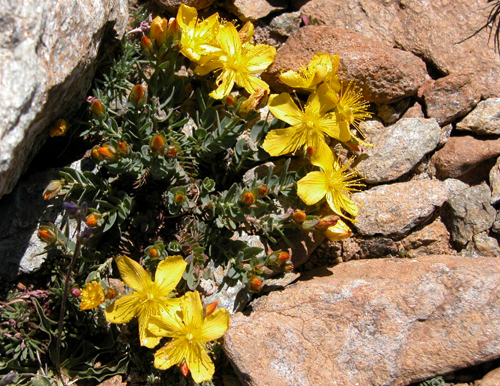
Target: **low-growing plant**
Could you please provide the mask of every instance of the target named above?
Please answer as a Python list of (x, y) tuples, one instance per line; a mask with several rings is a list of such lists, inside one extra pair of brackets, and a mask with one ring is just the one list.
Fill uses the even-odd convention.
[[(350, 83), (343, 83), (337, 78), (338, 56), (319, 53), (300, 72), (289, 71), (281, 75), (282, 82), (309, 95), (305, 102), (288, 93), (270, 94), (270, 86), (256, 76), (271, 64), (277, 51), (271, 46), (252, 43), (253, 25), (247, 22), (239, 31), (233, 23), (222, 21), (217, 14), (200, 21), (195, 9), (182, 5), (176, 19), (152, 18), (143, 21), (122, 40), (121, 53), (109, 71), (97, 81), (88, 102), (89, 119), (81, 135), (100, 143), (89, 151), (96, 170), (87, 172), (65, 167), (46, 188), (43, 199), (61, 203), (65, 210), (61, 225), (45, 224), (37, 232), (51, 254), (39, 275), (45, 289), (14, 291), (1, 305), (2, 341), (0, 370), (19, 371), (18, 384), (31, 378), (22, 374), (39, 374), (31, 380), (40, 384), (63, 383), (69, 377), (101, 379), (126, 372), (128, 366), (147, 375), (147, 384), (168, 384), (182, 373), (187, 380), (210, 385), (215, 370), (213, 362), (221, 348), (216, 341), (229, 326), (229, 312), (215, 303), (203, 305), (206, 294), (200, 283), (214, 278), (214, 270), (221, 268), (229, 282), (242, 284), (251, 292), (260, 292), (267, 278), (293, 271), (294, 237), (302, 232), (315, 232), (336, 241), (349, 237), (352, 231), (342, 219), (354, 222), (359, 209), (351, 194), (362, 186), (356, 171), (350, 170), (351, 161), (341, 162), (340, 153), (360, 154), (359, 122), (370, 115), (359, 91)], [(325, 216), (313, 215), (325, 200), (332, 212)], [(243, 235), (257, 237), (262, 247), (248, 246)], [(117, 272), (130, 290), (122, 289), (116, 280)], [(259, 110), (266, 105), (270, 112), (263, 116)], [(54, 130), (53, 135), (63, 135), (66, 130)]]

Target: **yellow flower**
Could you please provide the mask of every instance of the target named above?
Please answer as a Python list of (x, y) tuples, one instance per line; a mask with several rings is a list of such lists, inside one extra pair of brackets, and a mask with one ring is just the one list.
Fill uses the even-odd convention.
[(336, 225), (329, 227), (324, 233), (325, 236), (331, 241), (338, 241), (346, 239), (350, 237), (352, 233), (352, 231), (345, 222), (344, 222), (340, 219), (338, 219)]
[(373, 115), (367, 111), (370, 103), (362, 100), (363, 97), (360, 89), (356, 87), (352, 87), (353, 83), (349, 82), (346, 87), (343, 82), (340, 91), (340, 97), (336, 107), (336, 111), (343, 116), (346, 121), (351, 124), (359, 131), (359, 122)]
[(348, 125), (343, 118), (334, 112), (327, 113), (336, 106), (326, 94), (330, 90), (326, 84), (321, 86), (309, 96), (304, 109), (299, 108), (288, 93), (270, 95), (268, 106), (273, 115), (279, 119), (291, 125), (289, 128), (272, 130), (268, 133), (262, 146), (272, 157), (294, 152), (301, 148), (305, 150), (310, 146), (314, 152), (327, 152), (324, 134), (344, 142), (348, 141), (351, 136)]
[(49, 133), (50, 137), (59, 136), (63, 135), (67, 130), (68, 128), (68, 123), (66, 120), (62, 119), (57, 119), (51, 128)]
[(85, 288), (81, 292), (82, 300), (81, 298), (80, 309), (83, 310), (87, 310), (92, 309), (102, 304), (105, 300), (105, 296), (103, 288), (101, 284), (97, 282), (92, 282), (90, 283), (86, 283)]
[(195, 70), (198, 75), (205, 75), (215, 70), (222, 70), (216, 81), (218, 88), (209, 94), (213, 99), (221, 99), (230, 93), (235, 83), (240, 87), (244, 88), (248, 93), (253, 94), (258, 87), (269, 91), (269, 87), (267, 83), (251, 74), (263, 72), (273, 61), (277, 51), (274, 47), (262, 44), (254, 45), (248, 42), (242, 43), (240, 36), (233, 23), (228, 23), (220, 26), (218, 37), (218, 41), (222, 51), (216, 54), (209, 55), (201, 60)]
[(182, 30), (181, 43), (182, 46), (181, 53), (194, 62), (198, 62), (203, 55), (215, 52), (220, 51), (217, 45), (217, 36), (219, 29), (219, 17), (217, 13), (202, 21), (198, 21), (198, 16), (196, 8), (181, 4), (176, 18)]
[(205, 317), (202, 303), (198, 292), (187, 292), (181, 299), (181, 309), (174, 313), (163, 313), (161, 318), (152, 318), (148, 329), (155, 335), (174, 338), (155, 353), (154, 366), (159, 369), (165, 370), (174, 365), (185, 363), (190, 371), (195, 382), (199, 383), (211, 380), (214, 373), (214, 365), (205, 348), (205, 343), (220, 338), (229, 327), (230, 317), (229, 312), (223, 308), (218, 309)]
[(297, 72), (292, 70), (287, 71), (279, 76), (280, 80), (287, 85), (294, 88), (313, 89), (321, 82), (327, 82), (331, 84), (332, 88), (336, 91), (338, 91), (334, 85), (339, 83), (337, 72), (339, 65), (339, 55), (330, 55), (323, 53), (316, 53), (307, 66), (307, 68), (303, 67)]
[(141, 345), (151, 348), (157, 345), (161, 338), (149, 336), (146, 331), (150, 317), (170, 308), (175, 308), (179, 306), (179, 299), (170, 298), (168, 297), (175, 288), (181, 279), (187, 265), (181, 256), (172, 256), (160, 262), (155, 275), (155, 281), (153, 282), (148, 272), (141, 267), (137, 262), (125, 256), (121, 256), (116, 259), (117, 264), (124, 283), (136, 291), (125, 295), (115, 301), (112, 305), (108, 307), (105, 313), (107, 321), (113, 323), (128, 323), (133, 317), (138, 316), (139, 320), (139, 332)]
[(158, 47), (159, 46), (165, 42), (167, 34), (168, 22), (168, 20), (159, 16), (158, 16), (152, 21), (150, 29), (150, 35), (151, 39), (155, 41)]
[[(359, 179), (356, 171), (348, 171), (349, 162), (342, 167), (338, 162), (329, 148), (329, 151), (318, 153), (311, 158), (311, 163), (320, 167), (323, 171), (314, 171), (309, 173), (297, 182), (297, 195), (308, 205), (312, 205), (317, 203), (325, 196), (328, 203), (333, 212), (338, 215), (353, 221), (353, 218), (357, 216), (359, 209), (355, 202), (351, 198), (351, 193), (358, 190), (357, 188), (363, 186)], [(352, 216), (352, 218), (346, 217), (346, 213)]]

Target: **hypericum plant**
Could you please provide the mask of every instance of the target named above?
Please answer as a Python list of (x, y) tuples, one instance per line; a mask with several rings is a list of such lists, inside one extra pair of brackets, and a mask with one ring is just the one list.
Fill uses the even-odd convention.
[[(38, 312), (38, 321), (55, 339), (33, 341), (30, 347), (40, 347), (46, 364), (51, 360), (56, 372), (85, 377), (74, 357), (67, 351), (72, 323), (66, 321), (69, 313), (79, 320), (90, 318), (96, 335), (132, 321), (120, 334), (125, 347), (118, 348), (137, 368), (150, 367), (154, 354), (136, 354), (164, 342), (154, 356), (154, 365), (161, 370), (177, 365), (186, 376), (190, 371), (195, 382), (210, 382), (215, 370), (211, 356), (218, 346), (211, 341), (220, 338), (229, 325), (229, 312), (224, 309), (215, 310), (216, 304), (203, 305), (204, 292), (199, 283), (213, 277), (212, 267), (222, 267), (229, 282), (242, 282), (250, 292), (260, 292), (267, 278), (293, 270), (294, 235), (304, 231), (322, 234), (332, 240), (343, 240), (353, 233), (341, 217), (354, 221), (359, 209), (350, 194), (362, 186), (355, 171), (349, 171), (349, 163), (342, 165), (335, 144), (357, 151), (364, 142), (355, 136), (360, 120), (369, 116), (358, 89), (337, 79), (338, 56), (319, 53), (299, 72), (288, 71), (281, 75), (282, 82), (310, 93), (305, 103), (287, 93), (277, 95), (257, 76), (271, 64), (277, 51), (271, 46), (252, 43), (253, 25), (248, 23), (238, 30), (234, 24), (221, 20), (217, 14), (199, 21), (196, 9), (181, 5), (176, 19), (150, 18), (131, 32), (122, 44), (122, 54), (88, 97), (89, 121), (82, 135), (100, 143), (88, 152), (97, 170), (82, 172), (65, 167), (42, 194), (47, 201), (63, 196), (66, 218), (62, 228), (52, 224), (40, 227), (39, 236), (58, 257), (57, 269), (49, 270), (53, 310)], [(100, 357), (100, 375), (123, 372), (125, 361)], [(114, 261), (124, 282), (133, 290), (120, 294), (111, 282)], [(279, 166), (264, 163), (272, 157), (297, 155), (300, 165), (291, 170), (291, 157)], [(325, 196), (333, 213), (322, 217), (307, 213), (316, 211)], [(249, 246), (242, 239), (243, 234), (259, 238), (263, 248)], [(261, 117), (259, 109), (267, 104), (272, 116)], [(36, 368), (35, 358), (28, 350), (23, 356)], [(3, 309), (6, 318), (18, 306)], [(165, 373), (152, 372), (149, 378), (153, 380)], [(51, 318), (58, 313), (59, 324)], [(94, 372), (88, 376), (100, 379)]]

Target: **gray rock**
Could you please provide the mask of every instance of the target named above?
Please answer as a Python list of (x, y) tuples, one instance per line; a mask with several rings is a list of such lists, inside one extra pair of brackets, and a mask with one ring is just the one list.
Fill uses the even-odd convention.
[(441, 206), (449, 199), (449, 190), (443, 182), (436, 180), (419, 180), (378, 186), (366, 191), (355, 193), (353, 198), (362, 204), (357, 220), (353, 225), (358, 232), (363, 235), (372, 235), (379, 234), (387, 236), (403, 236), (433, 213), (436, 208)]
[(301, 16), (300, 12), (293, 12), (289, 13), (285, 13), (274, 18), (272, 20), (270, 23), (270, 26), (273, 32), (283, 36), (287, 37), (291, 35), (299, 29), (301, 21)]
[(94, 72), (95, 62), (102, 38), (123, 34), (128, 18), (128, 0), (78, 0), (69, 2), (65, 0), (18, 0), (5, 2), (0, 11), (0, 75), (1, 82), (0, 107), (0, 197), (11, 191), (28, 163), (43, 144), (48, 135), (47, 127), (56, 119), (64, 116), (87, 94)]
[(436, 148), (441, 134), (441, 129), (434, 119), (428, 119), (409, 118), (402, 119), (395, 124), (386, 128), (382, 131), (376, 137), (372, 139), (373, 147), (367, 148), (368, 158), (363, 160), (359, 163), (359, 168), (361, 176), (365, 179), (367, 183), (373, 184), (382, 182), (393, 181), (410, 171), (425, 155)]
[(500, 247), (498, 241), (494, 238), (489, 236), (485, 232), (474, 235), (472, 241), (468, 243), (466, 249), (462, 250), (461, 253), (462, 255), (472, 257), (481, 257), (500, 256)]
[(471, 112), (460, 122), (456, 126), (457, 130), (471, 131), (477, 134), (496, 135), (500, 134), (500, 98), (492, 98), (479, 102), (475, 109)]
[(450, 198), (455, 196), (455, 195), (459, 194), (469, 187), (469, 185), (457, 179), (451, 178), (447, 178), (449, 179), (444, 180), (444, 183), (448, 189), (450, 193)]
[[(381, 104), (377, 106), (377, 115), (386, 125), (390, 125), (395, 123), (401, 116), (408, 107), (410, 102), (410, 98), (406, 98), (394, 104)], [(424, 118), (423, 116), (420, 118)]]
[(472, 240), (473, 236), (491, 228), (494, 222), (496, 215), (496, 210), (490, 205), (491, 197), (491, 192), (488, 186), (483, 184), (470, 187), (451, 197), (448, 201), (443, 214), (443, 220), (451, 234), (451, 240), (460, 248), (464, 248), (468, 242)]
[(499, 202), (500, 200), (500, 157), (496, 160), (496, 164), (491, 168), (489, 175), (489, 184), (492, 192), (491, 203), (493, 205)]
[(408, 385), (431, 377), (500, 357), (500, 288), (500, 259), (433, 255), (410, 259), (387, 259), (351, 261), (327, 268), (322, 267), (303, 275), (300, 281), (280, 291), (276, 291), (253, 302), (251, 314), (238, 313), (232, 317), (230, 329), (225, 334), (223, 347), (244, 386), (355, 386)]

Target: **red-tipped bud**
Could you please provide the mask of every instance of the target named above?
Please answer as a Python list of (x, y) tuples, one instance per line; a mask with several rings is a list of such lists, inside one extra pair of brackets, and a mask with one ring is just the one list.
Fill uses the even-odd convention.
[(123, 157), (129, 154), (129, 147), (127, 143), (123, 141), (120, 141), (117, 146), (117, 151), (119, 155)]
[(205, 317), (207, 317), (215, 311), (218, 306), (218, 303), (216, 302), (214, 302), (207, 305), (206, 304), (205, 311)]
[(287, 262), (291, 259), (291, 256), (286, 252), (279, 252), (277, 258), (277, 262), (281, 265), (285, 264)]
[(149, 256), (153, 258), (157, 258), (159, 255), (159, 253), (157, 249), (155, 248), (151, 248), (148, 252)]
[(174, 202), (179, 205), (180, 205), (186, 201), (186, 199), (185, 195), (181, 193), (177, 193), (174, 197)]
[(116, 153), (116, 149), (113, 147), (107, 144), (96, 149), (99, 154), (100, 158), (107, 159), (112, 159), (115, 157)]
[(307, 156), (312, 157), (312, 156), (314, 152), (314, 148), (312, 146), (308, 146), (306, 150), (306, 152)]
[(185, 377), (188, 375), (189, 371), (188, 365), (187, 365), (186, 361), (183, 361), (181, 365), (180, 364), (180, 369), (182, 373)]
[(71, 289), (71, 294), (74, 298), (78, 298), (81, 294), (81, 289), (76, 287), (75, 287)]
[(38, 232), (38, 235), (41, 240), (45, 242), (50, 244), (58, 240), (56, 234), (52, 228), (52, 226), (42, 226)]
[(257, 196), (259, 198), (265, 197), (269, 192), (268, 186), (264, 185), (259, 188)]
[(175, 158), (178, 154), (180, 152), (180, 148), (177, 146), (175, 146), (171, 145), (170, 147), (169, 145), (166, 155), (166, 157), (173, 158)]
[(49, 200), (57, 196), (57, 194), (61, 191), (62, 187), (62, 182), (59, 180), (53, 180), (55, 181), (51, 181), (45, 189), (43, 193), (44, 200)]
[(255, 201), (255, 196), (252, 192), (248, 192), (248, 191), (242, 194), (240, 198), (241, 198), (241, 203), (245, 206), (251, 206)]
[(293, 215), (292, 217), (295, 222), (299, 224), (301, 224), (305, 222), (307, 216), (305, 212), (301, 210), (296, 210)]
[(117, 296), (117, 292), (113, 289), (108, 289), (105, 295), (106, 299), (113, 299)]
[(168, 20), (159, 16), (158, 16), (152, 21), (150, 29), (150, 36), (151, 40), (155, 41), (156, 45), (159, 46), (164, 43), (165, 43), (168, 25)]
[(255, 275), (251, 276), (248, 282), (249, 284), (249, 290), (253, 292), (259, 292), (261, 291), (263, 287), (263, 283), (262, 279)]
[(291, 272), (294, 268), (293, 262), (289, 261), (288, 262), (287, 261), (283, 267), (283, 271), (286, 273)]
[(173, 42), (180, 41), (182, 33), (181, 28), (177, 20), (177, 19), (174, 18), (170, 20), (168, 27), (168, 32), (167, 30), (168, 35), (172, 36), (172, 38)]
[(129, 96), (129, 100), (134, 107), (141, 107), (146, 101), (146, 94), (144, 88), (139, 84), (133, 87)]
[(150, 148), (154, 151), (152, 152), (157, 152), (161, 153), (166, 144), (166, 141), (163, 135), (159, 134), (153, 137), (150, 144)]
[(324, 218), (320, 218), (317, 223), (317, 224), (314, 225), (314, 228), (320, 230), (324, 230), (328, 229), (328, 228), (336, 225), (339, 219), (340, 218), (336, 216), (332, 216), (330, 217)]
[(146, 36), (142, 36), (141, 41), (141, 46), (144, 51), (151, 53), (153, 52), (153, 46), (151, 40)]
[(96, 148), (93, 148), (91, 153), (93, 158), (97, 160), (97, 159), (101, 158), (100, 154), (99, 153), (97, 146)]
[(98, 224), (98, 218), (96, 214), (95, 213), (91, 213), (87, 218), (86, 221), (86, 225), (90, 227), (96, 227)]
[(92, 101), (91, 106), (91, 112), (97, 117), (102, 116), (100, 115), (104, 114), (105, 109), (100, 100), (96, 99)]
[(227, 107), (231, 108), (235, 106), (235, 101), (233, 96), (229, 95), (225, 97), (225, 103)]
[(57, 119), (51, 128), (49, 133), (50, 137), (59, 136), (63, 135), (66, 132), (69, 125), (67, 121), (63, 119)]
[(351, 149), (355, 151), (360, 151), (360, 147), (358, 145), (351, 142), (344, 142), (345, 145)]

